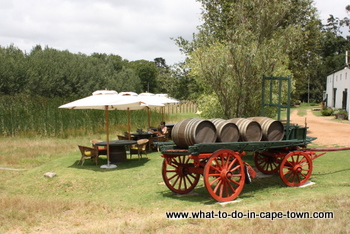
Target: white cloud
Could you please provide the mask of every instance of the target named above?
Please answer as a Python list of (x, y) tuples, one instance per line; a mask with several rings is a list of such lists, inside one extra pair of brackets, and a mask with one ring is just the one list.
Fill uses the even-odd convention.
[(28, 52), (37, 44), (62, 50), (66, 49), (75, 53), (80, 52), (88, 54), (95, 52), (120, 55), (125, 59), (132, 60), (143, 59), (152, 60), (157, 57), (164, 57), (169, 65), (180, 60), (180, 53), (178, 48), (170, 38), (174, 37), (191, 35), (199, 24), (200, 10), (200, 4), (192, 0), (135, 0), (121, 1), (105, 0), (99, 1), (87, 0), (64, 1), (54, 0), (48, 1), (34, 0), (28, 1), (22, 0), (0, 1), (0, 14), (3, 19), (0, 23), (0, 46), (7, 46), (13, 43), (17, 47)]
[(350, 5), (350, 1), (348, 0), (338, 0), (334, 1), (328, 0), (314, 0), (315, 5), (319, 12), (320, 19), (321, 19), (323, 23), (327, 23), (326, 22), (329, 17), (329, 15), (334, 15), (332, 16), (342, 18), (346, 17), (349, 17), (349, 14), (346, 13), (345, 6)]
[[(133, 60), (143, 59), (152, 60), (157, 57), (163, 57), (169, 65), (180, 61), (184, 58), (175, 44), (170, 38), (175, 38), (180, 36), (190, 39), (196, 30), (196, 26), (200, 25), (200, 3), (193, 0), (71, 0), (0, 0), (0, 46), (7, 46), (12, 44), (28, 52), (37, 44), (61, 50), (68, 50), (74, 53), (82, 52), (89, 55), (94, 52), (121, 55), (124, 59)], [(342, 17), (346, 17), (345, 8), (349, 0), (337, 0), (336, 3), (328, 0), (316, 0), (316, 5), (320, 10), (322, 18), (331, 14)]]

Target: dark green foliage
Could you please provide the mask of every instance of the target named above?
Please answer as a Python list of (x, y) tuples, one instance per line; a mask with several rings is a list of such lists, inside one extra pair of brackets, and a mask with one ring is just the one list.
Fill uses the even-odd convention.
[(204, 106), (211, 100), (211, 109), (216, 108), (216, 111), (209, 110), (205, 114), (208, 119), (221, 112), (226, 118), (254, 116), (259, 114), (261, 99), (261, 82), (263, 75), (270, 76), (284, 76), (291, 75), (302, 84), (311, 69), (311, 64), (318, 60), (313, 55), (317, 53), (317, 48), (320, 34), (316, 11), (310, 0), (294, 1), (282, 1), (278, 0), (268, 1), (244, 1), (240, 0), (234, 1), (218, 0), (214, 1), (200, 0), (202, 7), (202, 18), (203, 22), (191, 43), (182, 38), (178, 38), (176, 42), (188, 57), (187, 63), (190, 69), (190, 73), (203, 88), (204, 98), (211, 97), (200, 104)]
[(335, 115), (336, 119), (341, 119), (348, 120), (348, 112), (345, 110), (343, 110), (339, 109), (341, 110), (336, 110), (332, 113)]
[(145, 91), (153, 93), (157, 91), (157, 80), (158, 72), (156, 64), (153, 62), (148, 61), (144, 60), (136, 60), (138, 61), (134, 61), (130, 62), (130, 66), (136, 73), (140, 78), (141, 79), (141, 83), (142, 91), (147, 92)]
[[(162, 81), (171, 79), (169, 68), (166, 64), (164, 59), (158, 58), (153, 62), (142, 60), (131, 62), (124, 60), (119, 56), (95, 53), (90, 56), (83, 54), (74, 54), (67, 51), (61, 51), (47, 47), (43, 48), (39, 45), (35, 46), (27, 55), (13, 45), (6, 48), (0, 47), (0, 135), (5, 136), (31, 135), (65, 137), (90, 134), (105, 134), (105, 112), (97, 110), (76, 110), (58, 109), (59, 106), (68, 102), (91, 95), (95, 90), (106, 89), (114, 90), (118, 92), (131, 91), (139, 93), (147, 91), (158, 92), (159, 74), (162, 74)], [(122, 132), (127, 130), (127, 116), (126, 111), (109, 111), (110, 133), (118, 131)], [(133, 125), (146, 129), (147, 125), (147, 114), (145, 110), (130, 112)], [(155, 111), (151, 111), (151, 124), (156, 125), (161, 121), (161, 115)], [(168, 86), (164, 85), (162, 92), (168, 92)]]
[(322, 116), (331, 116), (333, 114), (334, 110), (331, 108), (323, 108), (321, 111)]
[[(346, 66), (345, 61), (345, 52), (350, 50), (350, 39), (349, 35), (345, 36), (342, 32), (344, 28), (349, 27), (346, 23), (349, 19), (348, 18), (340, 19), (331, 15), (330, 15), (325, 25), (321, 25), (320, 31), (321, 35), (319, 45), (317, 52), (318, 61), (314, 63), (308, 77), (302, 82), (298, 84), (298, 96), (302, 101), (307, 102), (309, 95), (310, 101), (314, 101), (318, 102), (322, 101), (323, 97), (323, 92), (326, 88), (326, 77), (331, 73), (337, 70), (342, 69)], [(308, 84), (310, 85), (308, 90)]]
[(26, 73), (28, 66), (26, 63), (26, 58), (24, 53), (20, 50), (12, 45), (6, 49), (0, 48), (0, 94), (2, 93), (11, 94), (20, 93), (24, 91), (24, 87), (26, 87), (28, 81), (26, 77), (27, 77)]
[[(45, 97), (84, 97), (90, 95), (94, 90), (104, 89), (115, 90), (118, 92), (127, 91), (131, 91), (139, 93), (147, 91), (154, 92), (158, 91), (157, 87), (159, 70), (166, 68), (166, 73), (171, 74), (163, 58), (159, 58), (154, 62), (142, 60), (131, 62), (124, 60), (118, 55), (94, 53), (90, 56), (83, 54), (74, 54), (67, 51), (61, 51), (47, 47), (43, 48), (39, 45), (35, 46), (28, 54), (24, 53), (13, 45), (6, 48), (0, 47), (0, 94), (5, 95), (24, 94)], [(162, 67), (155, 66), (160, 63)]]

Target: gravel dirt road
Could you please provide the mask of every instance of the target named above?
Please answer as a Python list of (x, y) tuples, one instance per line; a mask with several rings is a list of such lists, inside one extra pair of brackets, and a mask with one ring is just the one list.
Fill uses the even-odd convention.
[(302, 117), (297, 115), (298, 110), (294, 110), (291, 114), (291, 123), (296, 124), (300, 126), (305, 126), (305, 121), (309, 128), (307, 134), (308, 136), (317, 137), (317, 139), (312, 143), (316, 145), (329, 148), (334, 147), (350, 147), (350, 121), (346, 120), (342, 121), (334, 121), (334, 117), (319, 117), (314, 115), (311, 110), (307, 110), (307, 115)]

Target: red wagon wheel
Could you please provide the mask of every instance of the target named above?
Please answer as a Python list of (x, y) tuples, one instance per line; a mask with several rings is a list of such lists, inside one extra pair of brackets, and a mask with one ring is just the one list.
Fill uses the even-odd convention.
[(226, 149), (222, 149), (214, 152), (206, 164), (204, 168), (204, 181), (206, 188), (211, 196), (216, 200), (220, 202), (232, 201), (240, 194), (244, 186), (245, 180), (244, 164), (239, 153), (231, 150)]
[(280, 167), (280, 176), (282, 180), (286, 185), (291, 186), (298, 186), (302, 185), (307, 182), (307, 181), (310, 177), (312, 173), (312, 161), (310, 157), (307, 153), (299, 151), (293, 151), (288, 154), (282, 161)]
[(194, 167), (194, 163), (190, 163), (191, 159), (189, 159), (187, 155), (179, 156), (164, 158), (162, 169), (162, 173), (163, 179), (165, 183), (169, 189), (176, 193), (183, 194), (189, 193), (191, 191), (195, 188), (200, 178), (200, 174), (193, 173), (188, 170), (192, 167)]
[(267, 152), (255, 152), (254, 155), (254, 162), (257, 169), (261, 172), (265, 174), (273, 174), (279, 170), (280, 163), (282, 159), (281, 158), (281, 157), (270, 155), (267, 154)]

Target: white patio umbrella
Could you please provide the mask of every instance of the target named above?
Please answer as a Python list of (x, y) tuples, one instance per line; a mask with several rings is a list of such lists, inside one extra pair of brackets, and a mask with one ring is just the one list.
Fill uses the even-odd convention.
[[(168, 94), (155, 94), (159, 101), (160, 102), (167, 105), (169, 104), (173, 104), (180, 103), (180, 101), (174, 98), (168, 96)], [(164, 116), (165, 108), (162, 108), (162, 119), (164, 122)]]
[[(145, 92), (147, 93), (140, 93), (139, 96), (141, 99), (147, 103), (160, 103), (165, 105), (167, 104), (171, 104), (180, 103), (180, 101), (176, 99), (169, 97), (168, 98), (168, 94), (156, 94)], [(162, 120), (164, 120), (164, 107), (162, 110)], [(149, 126), (150, 124), (150, 119), (149, 121)]]
[(111, 110), (133, 110), (145, 108), (148, 105), (144, 102), (142, 102), (138, 96), (134, 96), (130, 98), (125, 98), (125, 96), (119, 95), (116, 91), (112, 90), (100, 90), (93, 92), (92, 96), (90, 96), (59, 106), (59, 108), (74, 109), (94, 109), (105, 110), (106, 120), (107, 147), (107, 165), (100, 166), (103, 168), (116, 168), (116, 165), (111, 165), (109, 158), (110, 154), (109, 153), (109, 134), (108, 111)]
[(146, 102), (148, 102), (153, 103), (151, 102), (166, 104), (179, 103), (180, 101), (176, 99), (169, 97), (168, 94), (156, 94), (145, 92), (147, 93), (141, 93), (137, 96), (143, 97), (141, 98)]
[(135, 99), (140, 101), (142, 105), (138, 106), (132, 106), (128, 107), (125, 109), (120, 109), (120, 108), (117, 110), (127, 110), (128, 126), (128, 132), (130, 132), (130, 110), (134, 110), (147, 109), (148, 113), (148, 122), (150, 118), (149, 116), (149, 112), (150, 108), (159, 107), (163, 107), (164, 105), (156, 100), (152, 100), (150, 99), (146, 100), (140, 96), (136, 93), (132, 92), (122, 92), (118, 94), (118, 96), (122, 96), (125, 100), (133, 100)]

